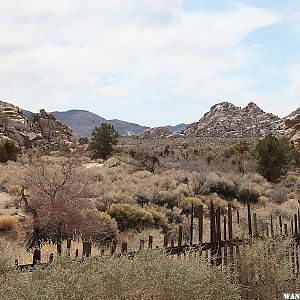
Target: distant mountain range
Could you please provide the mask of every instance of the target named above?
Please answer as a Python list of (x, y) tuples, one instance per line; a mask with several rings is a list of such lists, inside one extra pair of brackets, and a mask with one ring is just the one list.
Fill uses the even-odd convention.
[[(135, 123), (128, 122), (116, 119), (108, 120), (94, 113), (85, 110), (81, 110), (73, 109), (74, 110), (62, 111), (64, 112), (56, 111), (52, 112), (55, 118), (61, 122), (67, 125), (72, 129), (75, 136), (79, 138), (80, 137), (90, 137), (92, 131), (95, 127), (99, 127), (103, 123), (107, 123), (113, 125), (116, 131), (121, 135), (127, 136), (134, 135), (139, 135), (145, 130), (149, 129), (149, 127), (140, 125)], [(178, 125), (165, 127), (173, 133), (183, 130), (187, 125), (182, 123)], [(28, 117), (32, 115), (33, 113), (27, 110), (23, 110), (23, 114)]]

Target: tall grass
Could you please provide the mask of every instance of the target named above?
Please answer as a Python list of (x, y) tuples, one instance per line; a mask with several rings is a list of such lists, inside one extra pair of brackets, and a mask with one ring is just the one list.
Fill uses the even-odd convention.
[(15, 274), (0, 287), (0, 298), (5, 300), (62, 299), (69, 299), (126, 300), (169, 300), (173, 299), (180, 300), (212, 299), (235, 300), (240, 299), (238, 287), (230, 282), (229, 278), (219, 269), (210, 267), (202, 259), (184, 258), (179, 259), (154, 252), (143, 252), (132, 259), (125, 257), (103, 257), (86, 259), (84, 263), (74, 262), (64, 258), (55, 262), (53, 266), (43, 270), (39, 268), (31, 274)]

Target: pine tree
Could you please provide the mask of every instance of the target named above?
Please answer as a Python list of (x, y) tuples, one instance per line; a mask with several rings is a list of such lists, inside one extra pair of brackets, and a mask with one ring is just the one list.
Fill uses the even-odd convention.
[(96, 127), (92, 132), (92, 136), (91, 141), (89, 147), (89, 149), (91, 153), (91, 157), (94, 159), (103, 158), (101, 159), (106, 159), (112, 155), (114, 149), (112, 148), (117, 144), (118, 138), (118, 133), (117, 133), (112, 125), (106, 123), (102, 123), (100, 127)]

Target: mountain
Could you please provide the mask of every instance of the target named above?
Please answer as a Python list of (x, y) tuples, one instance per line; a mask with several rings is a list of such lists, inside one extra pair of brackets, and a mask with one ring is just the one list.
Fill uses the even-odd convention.
[(221, 102), (211, 107), (209, 112), (208, 112), (198, 121), (187, 126), (181, 133), (186, 136), (213, 137), (259, 137), (269, 132), (275, 131), (282, 120), (273, 114), (265, 112), (256, 105), (255, 103), (251, 102), (243, 108), (235, 106), (234, 104), (227, 102)]
[(136, 135), (138, 134), (148, 127), (142, 126), (137, 124), (119, 120), (116, 119), (110, 120), (105, 119), (94, 113), (84, 110), (77, 110), (70, 110), (63, 112), (55, 111), (51, 113), (59, 120), (63, 123), (69, 126), (77, 137), (90, 137), (92, 131), (95, 127), (99, 127), (103, 123), (108, 123), (114, 126), (117, 132), (122, 135)]

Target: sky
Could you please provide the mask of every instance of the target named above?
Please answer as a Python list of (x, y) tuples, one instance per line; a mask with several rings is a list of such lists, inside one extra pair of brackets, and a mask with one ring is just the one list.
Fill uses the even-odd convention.
[(13, 103), (25, 109), (36, 111), (44, 107), (47, 111), (77, 109), (89, 110), (107, 119), (119, 119), (150, 126), (196, 122), (213, 105), (222, 101), (228, 101), (242, 107), (252, 100), (266, 111), (283, 117), (300, 106), (300, 0), (292, 0), (129, 0), (0, 0), (0, 100)]

